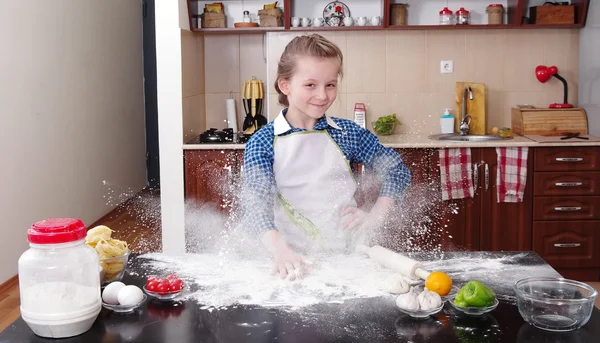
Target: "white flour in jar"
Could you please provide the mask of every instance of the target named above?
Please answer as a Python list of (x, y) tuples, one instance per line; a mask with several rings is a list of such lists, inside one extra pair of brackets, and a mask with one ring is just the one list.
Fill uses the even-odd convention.
[(100, 287), (87, 286), (66, 282), (42, 282), (20, 290), (21, 294), (21, 307), (25, 310), (31, 313), (42, 314), (58, 314), (79, 311), (98, 306), (101, 302)]

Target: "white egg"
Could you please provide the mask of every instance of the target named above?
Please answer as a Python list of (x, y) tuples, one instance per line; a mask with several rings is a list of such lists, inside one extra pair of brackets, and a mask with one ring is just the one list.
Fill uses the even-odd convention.
[(143, 294), (142, 290), (138, 287), (134, 285), (129, 285), (120, 289), (117, 296), (120, 305), (133, 305), (138, 303), (143, 300)]
[(121, 289), (125, 287), (125, 284), (121, 282), (117, 281), (115, 281), (106, 286), (102, 294), (102, 299), (105, 303), (115, 305), (119, 304), (118, 299), (118, 294)]

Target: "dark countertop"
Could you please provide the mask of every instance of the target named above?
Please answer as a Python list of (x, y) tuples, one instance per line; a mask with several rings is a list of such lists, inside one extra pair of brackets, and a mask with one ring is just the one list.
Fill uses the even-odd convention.
[[(45, 339), (35, 336), (21, 317), (0, 334), (0, 342), (174, 342), (179, 343), (192, 342), (421, 342), (593, 342), (600, 334), (600, 311), (595, 308), (590, 321), (581, 329), (568, 333), (552, 333), (537, 329), (524, 322), (514, 304), (503, 300), (495, 310), (481, 317), (468, 317), (456, 312), (448, 303), (441, 312), (425, 320), (412, 319), (398, 310), (391, 302), (378, 298), (349, 300), (341, 304), (322, 304), (308, 307), (300, 311), (291, 311), (239, 305), (216, 309), (206, 309), (192, 300), (177, 303), (161, 303), (151, 300), (132, 313), (118, 314), (103, 308), (91, 330), (79, 336), (61, 340)], [(141, 259), (132, 258), (129, 269), (134, 273), (125, 275), (123, 282), (143, 286), (143, 279), (139, 275)], [(528, 252), (520, 255), (516, 265), (547, 265), (537, 254)], [(479, 253), (445, 253), (444, 259), (461, 256)]]

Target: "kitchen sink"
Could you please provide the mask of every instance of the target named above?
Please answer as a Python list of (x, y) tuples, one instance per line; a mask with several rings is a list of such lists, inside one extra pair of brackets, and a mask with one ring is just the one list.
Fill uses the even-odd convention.
[(496, 135), (468, 135), (462, 136), (458, 134), (435, 134), (437, 135), (432, 135), (428, 137), (430, 139), (444, 141), (470, 142), (476, 142), (493, 141), (506, 139)]

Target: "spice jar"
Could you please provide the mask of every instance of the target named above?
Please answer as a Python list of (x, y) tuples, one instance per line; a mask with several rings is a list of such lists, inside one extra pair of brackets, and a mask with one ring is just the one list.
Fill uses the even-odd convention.
[(454, 16), (452, 11), (448, 9), (449, 8), (445, 6), (443, 10), (439, 12), (439, 24), (442, 25), (453, 25), (454, 23)]
[(79, 219), (59, 218), (41, 221), (33, 224), (27, 232), (30, 248), (21, 255), (18, 262), (21, 316), (35, 334), (42, 337), (61, 338), (79, 335), (90, 329), (101, 309), (100, 274), (98, 255), (94, 250), (85, 244), (86, 227)]
[(250, 14), (249, 16), (249, 11), (243, 11), (243, 22), (246, 23), (250, 23), (251, 21)]
[(504, 10), (504, 8), (502, 4), (490, 4), (486, 9), (487, 14), (488, 12), (488, 24), (503, 24)]
[(456, 20), (457, 24), (462, 25), (467, 25), (470, 23), (469, 16), (469, 11), (468, 11), (462, 7), (456, 12)]

